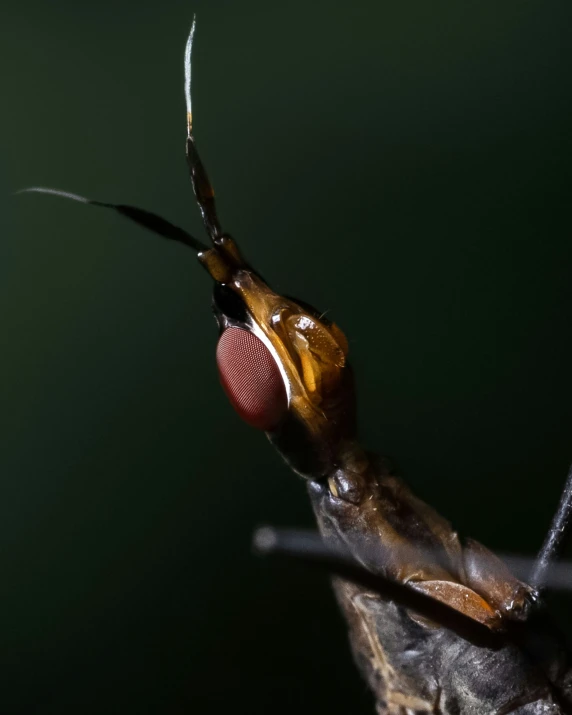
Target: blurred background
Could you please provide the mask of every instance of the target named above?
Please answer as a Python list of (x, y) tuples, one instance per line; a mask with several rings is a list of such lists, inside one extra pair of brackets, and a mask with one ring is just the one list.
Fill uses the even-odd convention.
[[(11, 196), (19, 188), (42, 185), (148, 208), (202, 236), (184, 159), (183, 49), (193, 13), (198, 13), (193, 90), (197, 141), (217, 191), (222, 223), (273, 286), (328, 311), (348, 335), (359, 388), (361, 429), (366, 445), (392, 456), (416, 492), (450, 518), (460, 530), (499, 550), (533, 554), (541, 543), (572, 456), (572, 247), (570, 238), (572, 7), (567, 0), (354, 2), (270, 3), (262, 0), (22, 2), (1, 9), (0, 48), (3, 99), (0, 179), (1, 405), (1, 484), (0, 711), (11, 714), (132, 713), (372, 713), (371, 699), (350, 660), (345, 631), (325, 577), (294, 566), (258, 560), (249, 552), (252, 530), (261, 523), (310, 527), (312, 518), (303, 483), (281, 461), (263, 436), (239, 422), (219, 387), (214, 360), (216, 329), (210, 313), (210, 280), (185, 248), (165, 243), (114, 215), (46, 196)], [(557, 616), (570, 632), (570, 596), (553, 603)]]

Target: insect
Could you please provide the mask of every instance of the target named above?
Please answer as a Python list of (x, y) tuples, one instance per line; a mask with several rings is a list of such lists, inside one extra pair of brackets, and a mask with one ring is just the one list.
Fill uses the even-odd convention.
[[(243, 258), (235, 241), (221, 229), (209, 180), (197, 150), (193, 133), (190, 87), (191, 30), (185, 61), (188, 116), (187, 155), (195, 193), (212, 246), (153, 214), (130, 206), (88, 200), (76, 195), (44, 189), (34, 189), (115, 210), (156, 233), (191, 247), (215, 282), (213, 304), (220, 330), (217, 358), (222, 384), (233, 407), (248, 424), (266, 432), (292, 468), (306, 480), (323, 536), (336, 553), (349, 554), (351, 563), (360, 564), (366, 573), (400, 583), (429, 608), (385, 597), (371, 584), (360, 584), (360, 576), (336, 581), (336, 591), (349, 623), (353, 648), (375, 696), (378, 712), (499, 712), (565, 712), (569, 695), (568, 663), (558, 643), (544, 627), (534, 632), (546, 637), (542, 660), (534, 663), (517, 630), (530, 619), (538, 599), (536, 591), (514, 577), (492, 554), (474, 541), (461, 542), (448, 523), (412, 495), (385, 463), (362, 448), (357, 439), (352, 375), (347, 361), (348, 345), (343, 331), (310, 306), (275, 293)], [(494, 636), (514, 624), (516, 635), (510, 640), (494, 640)], [(475, 624), (473, 633), (459, 632), (466, 625)]]

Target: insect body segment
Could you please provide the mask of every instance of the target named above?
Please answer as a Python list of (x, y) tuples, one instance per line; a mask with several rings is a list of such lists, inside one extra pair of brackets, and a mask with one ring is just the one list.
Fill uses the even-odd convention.
[[(280, 420), (272, 420), (266, 428), (270, 437), (297, 471), (307, 477), (325, 476), (333, 462), (343, 440), (353, 433), (353, 393), (350, 388), (351, 374), (346, 364), (347, 342), (341, 331), (333, 324), (320, 321), (294, 301), (276, 293), (248, 266), (231, 266), (216, 246), (205, 257), (211, 262), (206, 266), (212, 276), (220, 276), (219, 265), (223, 262), (228, 274), (218, 281), (213, 294), (213, 306), (222, 334), (221, 340), (226, 340), (225, 331), (232, 327), (249, 331), (262, 341), (275, 361), (277, 371), (281, 374), (289, 408), (282, 412)], [(255, 365), (244, 363), (244, 370), (255, 370)], [(213, 261), (216, 269), (211, 271)]]
[[(535, 600), (535, 592), (514, 577), (499, 559), (481, 544), (472, 540), (462, 542), (450, 523), (429, 506), (413, 495), (403, 481), (393, 475), (384, 463), (373, 457), (360, 474), (345, 469), (343, 475), (335, 474), (331, 485), (327, 489), (321, 485), (310, 485), (310, 493), (319, 522), (329, 540), (349, 552), (370, 571), (390, 574), (394, 579), (442, 602), (494, 630), (502, 628), (506, 621), (521, 620), (527, 617)], [(344, 499), (344, 492), (351, 496)], [(355, 499), (356, 490), (360, 496)]]

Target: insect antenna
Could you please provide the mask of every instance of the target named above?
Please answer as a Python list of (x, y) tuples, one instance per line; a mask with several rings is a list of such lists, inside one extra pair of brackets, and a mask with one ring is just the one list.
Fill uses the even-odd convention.
[(216, 210), (214, 196), (214, 191), (207, 174), (206, 170), (198, 153), (193, 133), (193, 120), (191, 90), (191, 59), (193, 42), (196, 26), (196, 17), (194, 17), (185, 50), (184, 64), (185, 80), (185, 95), (187, 114), (187, 129), (186, 152), (194, 193), (201, 212), (206, 231), (215, 245), (219, 244), (223, 236)]
[(112, 209), (139, 225), (160, 236), (183, 244), (191, 248), (200, 254), (209, 250), (207, 246), (183, 229), (173, 224), (154, 213), (140, 208), (122, 204), (116, 204), (94, 200), (69, 192), (43, 187), (31, 187), (16, 192), (16, 194), (27, 193), (42, 193), (72, 200), (88, 205)]
[(542, 590), (548, 586), (549, 578), (549, 572), (553, 570), (554, 563), (561, 555), (571, 534), (572, 520), (572, 464), (571, 466), (560, 499), (559, 504), (542, 547), (539, 553), (532, 573), (530, 577), (530, 583), (538, 590)]

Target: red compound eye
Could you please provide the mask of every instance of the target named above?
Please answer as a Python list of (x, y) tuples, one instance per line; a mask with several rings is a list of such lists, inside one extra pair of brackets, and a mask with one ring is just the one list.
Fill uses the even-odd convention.
[(251, 426), (267, 431), (276, 427), (287, 410), (287, 397), (283, 379), (275, 360), (263, 342), (253, 334), (243, 329), (231, 327), (222, 333), (217, 346), (216, 357), (221, 383), (226, 394), (239, 416)]

